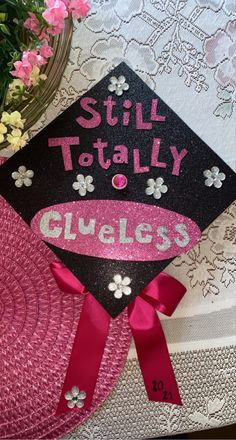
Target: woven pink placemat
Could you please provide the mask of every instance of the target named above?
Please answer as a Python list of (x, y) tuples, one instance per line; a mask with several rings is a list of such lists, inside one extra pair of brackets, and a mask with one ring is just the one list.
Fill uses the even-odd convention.
[(55, 258), (54, 254), (36, 237), (4, 199), (0, 198), (0, 389), (0, 439), (21, 439), (58, 438), (84, 421), (104, 402), (116, 384), (126, 358), (131, 338), (126, 312), (111, 322), (109, 334), (95, 391), (93, 404), (90, 410), (75, 411), (58, 417), (54, 415), (60, 395), (79, 318), (83, 302), (81, 296), (66, 295), (60, 292), (50, 272), (49, 265)]

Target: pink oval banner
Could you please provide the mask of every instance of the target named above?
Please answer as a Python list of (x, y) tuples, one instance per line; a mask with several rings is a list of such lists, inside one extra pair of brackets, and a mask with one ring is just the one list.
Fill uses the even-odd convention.
[(115, 260), (148, 261), (163, 260), (171, 258), (186, 252), (197, 243), (201, 235), (199, 227), (190, 219), (178, 213), (156, 206), (127, 201), (102, 200), (77, 201), (54, 205), (41, 210), (35, 215), (31, 222), (31, 229), (45, 241), (59, 248), (78, 254)]

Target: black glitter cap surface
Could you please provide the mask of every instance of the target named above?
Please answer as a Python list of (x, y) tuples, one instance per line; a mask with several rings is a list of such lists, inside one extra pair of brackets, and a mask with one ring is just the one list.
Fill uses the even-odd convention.
[[(201, 233), (236, 197), (236, 174), (216, 154), (124, 63), (122, 63), (33, 138), (25, 148), (18, 152), (0, 168), (0, 193), (19, 214), (42, 238), (61, 260), (79, 279), (103, 306), (112, 317), (116, 317), (175, 256), (186, 251), (195, 244)], [(117, 174), (124, 174), (128, 183), (124, 190), (115, 189), (112, 185), (112, 178)], [(21, 175), (18, 169), (23, 166), (34, 173), (33, 177), (23, 169)]]

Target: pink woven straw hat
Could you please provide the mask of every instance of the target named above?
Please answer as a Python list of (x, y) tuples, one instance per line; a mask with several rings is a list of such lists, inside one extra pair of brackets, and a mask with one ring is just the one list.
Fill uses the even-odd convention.
[(125, 311), (116, 320), (112, 319), (92, 405), (90, 410), (72, 411), (61, 416), (54, 416), (56, 411), (83, 302), (83, 298), (78, 295), (63, 294), (58, 288), (48, 265), (55, 260), (54, 254), (36, 237), (4, 199), (0, 198), (0, 214), (1, 218), (0, 239), (0, 439), (21, 439), (58, 438), (84, 421), (102, 404), (115, 386), (126, 358), (130, 340), (130, 331)]

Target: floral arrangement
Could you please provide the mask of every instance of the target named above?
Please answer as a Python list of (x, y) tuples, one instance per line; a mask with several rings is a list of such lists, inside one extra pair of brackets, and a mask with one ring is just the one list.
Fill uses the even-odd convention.
[(5, 146), (4, 143), (8, 142), (11, 148), (16, 151), (25, 146), (28, 140), (28, 135), (24, 128), (25, 121), (22, 116), (19, 110), (25, 104), (34, 96), (40, 96), (40, 89), (47, 77), (42, 71), (42, 66), (44, 66), (53, 55), (53, 49), (50, 43), (54, 37), (60, 34), (64, 28), (66, 19), (74, 19), (80, 21), (82, 17), (86, 16), (90, 8), (87, 0), (4, 0), (0, 5), (0, 148)]

